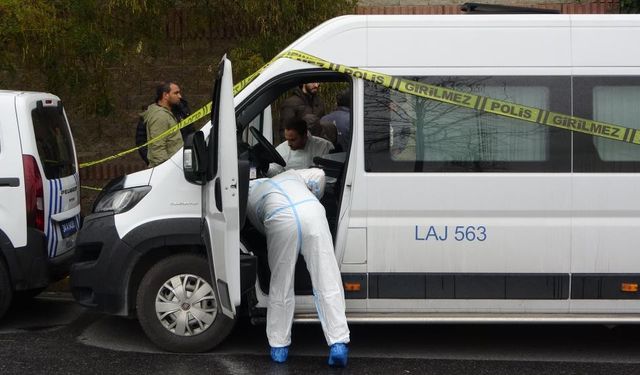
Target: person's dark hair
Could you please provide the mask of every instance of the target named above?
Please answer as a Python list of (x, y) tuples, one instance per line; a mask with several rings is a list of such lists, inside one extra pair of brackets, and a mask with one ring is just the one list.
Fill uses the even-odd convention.
[(339, 106), (350, 107), (351, 97), (351, 92), (350, 88), (348, 88), (339, 93), (336, 98), (336, 104)]
[(175, 82), (171, 81), (165, 81), (156, 87), (156, 96), (155, 101), (156, 103), (161, 100), (164, 93), (166, 93), (170, 92), (171, 88), (171, 84), (176, 84)]
[(295, 118), (285, 124), (285, 129), (290, 130), (294, 130), (303, 137), (307, 132), (308, 128), (307, 123), (304, 119)]

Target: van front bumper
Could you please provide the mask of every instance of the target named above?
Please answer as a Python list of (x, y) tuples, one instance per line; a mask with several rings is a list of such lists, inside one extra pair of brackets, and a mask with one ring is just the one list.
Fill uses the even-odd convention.
[(72, 293), (77, 302), (84, 306), (109, 314), (127, 316), (129, 309), (127, 301), (128, 295), (127, 280), (138, 253), (119, 238), (115, 225), (114, 215), (110, 213), (99, 213), (90, 215), (85, 218), (83, 226), (78, 235), (76, 246), (76, 256), (71, 268), (70, 284)]

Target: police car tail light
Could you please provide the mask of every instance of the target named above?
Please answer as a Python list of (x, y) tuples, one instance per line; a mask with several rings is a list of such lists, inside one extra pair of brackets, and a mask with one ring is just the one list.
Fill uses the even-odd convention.
[(23, 155), (23, 168), (25, 180), (26, 213), (27, 215), (27, 225), (42, 231), (44, 231), (44, 202), (43, 181), (36, 161), (34, 157), (30, 155)]

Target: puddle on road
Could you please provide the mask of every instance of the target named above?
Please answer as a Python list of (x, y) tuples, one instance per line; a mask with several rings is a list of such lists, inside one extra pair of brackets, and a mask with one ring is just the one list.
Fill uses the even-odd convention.
[(14, 333), (18, 332), (51, 331), (62, 329), (78, 319), (85, 309), (67, 298), (52, 298), (46, 297), (39, 297), (13, 304), (7, 313), (0, 321), (0, 334)]

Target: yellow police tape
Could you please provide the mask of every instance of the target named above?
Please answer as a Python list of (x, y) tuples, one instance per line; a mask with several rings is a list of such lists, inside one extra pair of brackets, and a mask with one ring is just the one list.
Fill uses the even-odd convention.
[[(157, 136), (149, 140), (145, 143), (139, 146), (134, 147), (118, 153), (95, 161), (80, 163), (79, 168), (85, 168), (112, 160), (121, 157), (162, 139), (173, 133), (178, 131), (182, 128), (191, 124), (203, 118), (211, 113), (212, 102), (209, 102), (186, 118)], [(280, 54), (249, 76), (241, 81), (233, 87), (233, 95), (235, 96), (241, 91), (267, 68), (272, 62), (280, 58), (282, 54)]]
[(550, 126), (629, 143), (640, 144), (640, 132), (635, 129), (613, 124), (576, 117), (532, 107), (455, 90), (374, 72), (333, 63), (299, 51), (292, 50), (283, 53), (282, 57), (296, 60), (316, 65), (325, 69), (347, 74), (356, 78), (364, 79), (394, 90), (432, 100), (477, 110), (497, 115), (521, 120), (542, 125)]
[[(538, 124), (575, 131), (595, 136), (636, 144), (640, 144), (640, 132), (636, 129), (608, 123), (572, 116), (514, 103), (415, 81), (366, 70), (333, 63), (297, 50), (290, 50), (279, 54), (257, 71), (234, 86), (233, 91), (234, 96), (240, 92), (266, 69), (271, 64), (278, 59), (287, 58), (315, 65), (322, 68), (349, 75), (353, 77), (369, 81), (397, 91), (457, 106), (468, 108)], [(80, 169), (118, 158), (157, 141), (202, 118), (211, 113), (211, 101), (184, 120), (142, 145), (99, 160), (80, 164)]]
[(211, 112), (211, 101), (207, 104), (193, 113), (171, 128), (168, 129), (159, 135), (141, 145), (101, 159), (89, 162), (80, 163), (78, 168), (85, 168), (112, 160), (124, 156), (159, 140), (194, 122), (199, 120)]

